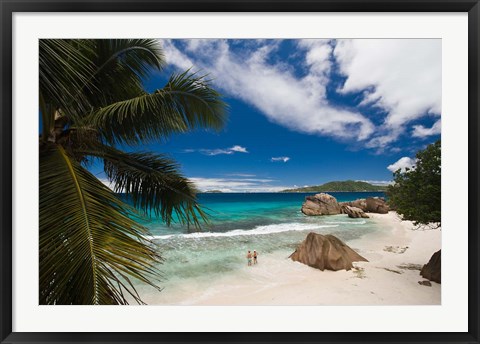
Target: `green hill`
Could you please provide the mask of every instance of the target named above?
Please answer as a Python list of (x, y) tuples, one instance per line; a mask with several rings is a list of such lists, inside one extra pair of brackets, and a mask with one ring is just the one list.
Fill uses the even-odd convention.
[(322, 185), (312, 186), (293, 189), (286, 189), (281, 192), (382, 192), (386, 190), (386, 186), (379, 186), (370, 184), (366, 182), (348, 180), (346, 181), (334, 181), (326, 183)]

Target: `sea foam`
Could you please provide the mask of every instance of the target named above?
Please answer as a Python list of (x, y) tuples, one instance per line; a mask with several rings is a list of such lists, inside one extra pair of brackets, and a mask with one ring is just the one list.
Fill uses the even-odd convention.
[(282, 224), (276, 224), (261, 226), (257, 226), (253, 229), (247, 230), (238, 229), (226, 232), (199, 232), (184, 234), (174, 234), (153, 236), (149, 236), (148, 239), (168, 239), (173, 237), (194, 239), (198, 238), (217, 237), (230, 237), (239, 236), (262, 235), (292, 231), (299, 231), (314, 230), (322, 228), (329, 228), (338, 227), (338, 224), (324, 225), (313, 224), (297, 223), (286, 223)]
[(340, 224), (357, 225), (361, 225), (366, 224), (366, 221), (364, 220), (362, 221), (327, 221), (324, 223), (331, 224)]

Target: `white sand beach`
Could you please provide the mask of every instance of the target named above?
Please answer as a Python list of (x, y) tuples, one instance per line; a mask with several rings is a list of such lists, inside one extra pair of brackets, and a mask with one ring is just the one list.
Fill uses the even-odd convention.
[(392, 211), (387, 214), (368, 214), (371, 218), (381, 226), (383, 230), (367, 234), (358, 239), (346, 242), (352, 248), (366, 258), (369, 262), (356, 262), (353, 269), (349, 271), (322, 271), (288, 259), (288, 253), (276, 253), (259, 255), (259, 265), (239, 267), (240, 273), (217, 279), (212, 283), (201, 282), (197, 285), (188, 284), (168, 295), (168, 301), (164, 292), (145, 295), (144, 300), (149, 304), (204, 305), (430, 305), (441, 305), (441, 285), (434, 282), (429, 286), (421, 285), (417, 282), (425, 280), (419, 274), (422, 265), (428, 262), (433, 253), (441, 248), (441, 229), (415, 230), (411, 221), (401, 221), (397, 214)]

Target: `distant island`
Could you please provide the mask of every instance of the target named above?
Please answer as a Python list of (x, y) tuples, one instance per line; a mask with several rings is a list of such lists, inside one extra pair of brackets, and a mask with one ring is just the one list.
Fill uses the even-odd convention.
[(386, 186), (373, 185), (369, 183), (360, 181), (346, 180), (348, 181), (334, 181), (326, 183), (322, 185), (304, 187), (292, 189), (287, 189), (280, 192), (382, 192), (386, 191)]
[(204, 191), (204, 193), (224, 193), (220, 190), (206, 190), (208, 191)]

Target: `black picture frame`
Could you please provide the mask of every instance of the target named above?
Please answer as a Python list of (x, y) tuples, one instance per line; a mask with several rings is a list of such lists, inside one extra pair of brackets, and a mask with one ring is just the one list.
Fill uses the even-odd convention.
[[(480, 5), (478, 0), (402, 0), (261, 0), (236, 0), (225, 2), (218, 0), (142, 0), (135, 2), (127, 0), (37, 0), (0, 0), (1, 30), (0, 48), (1, 52), (0, 89), (1, 116), (0, 183), (0, 339), (1, 343), (116, 343), (225, 342), (293, 342), (333, 342), (338, 343), (371, 342), (440, 343), (479, 343), (479, 250), (480, 244), (478, 232), (479, 224), (479, 128), (479, 36), (480, 28), (479, 23)], [(468, 332), (462, 333), (259, 333), (63, 333), (26, 333), (12, 332), (12, 172), (12, 15), (16, 12), (186, 12), (194, 12), (468, 12), (468, 156), (469, 162), (468, 179), (468, 227), (468, 256), (469, 260), (468, 275)]]

